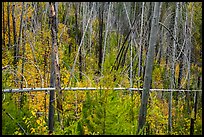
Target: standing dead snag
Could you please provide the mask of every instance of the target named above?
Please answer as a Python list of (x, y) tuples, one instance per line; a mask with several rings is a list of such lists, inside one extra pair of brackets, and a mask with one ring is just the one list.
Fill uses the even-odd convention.
[(158, 25), (159, 13), (159, 7), (160, 3), (159, 2), (155, 2), (154, 5), (154, 10), (152, 22), (151, 27), (150, 38), (149, 42), (149, 46), (147, 56), (147, 62), (145, 70), (144, 82), (144, 86), (143, 88), (141, 104), (139, 115), (139, 119), (138, 124), (137, 134), (141, 133), (139, 132), (142, 131), (143, 131), (145, 124), (146, 120), (147, 108), (147, 103), (149, 95), (150, 86), (152, 77), (153, 61), (154, 53), (154, 49), (156, 44), (157, 36)]
[[(177, 42), (177, 38), (178, 28), (178, 24), (179, 8), (179, 2), (177, 2), (176, 5), (176, 11), (175, 9), (176, 13), (174, 23), (174, 36), (175, 40), (173, 42), (172, 53), (171, 68), (170, 86), (170, 89), (174, 89), (175, 87), (175, 61), (177, 60), (175, 60), (177, 45), (176, 46)], [(172, 100), (173, 92), (170, 92), (169, 95), (169, 106), (168, 115), (169, 113), (168, 120), (168, 133), (171, 134), (172, 130)]]
[(13, 31), (13, 37), (14, 51), (14, 58), (13, 62), (15, 75), (16, 75), (15, 80), (17, 83), (17, 87), (19, 82), (19, 80), (16, 74), (17, 74), (17, 70), (18, 56), (18, 52), (19, 48), (17, 44), (17, 38), (16, 27), (16, 23), (15, 8), (15, 4), (13, 1), (12, 8), (12, 17)]
[[(78, 47), (80, 45), (81, 39), (81, 33), (79, 29), (78, 20), (78, 14), (77, 16), (78, 12), (78, 7), (80, 6), (76, 3), (74, 6), (75, 10), (75, 23), (76, 31), (75, 35), (76, 33), (75, 39), (77, 43)], [(82, 63), (83, 65), (82, 58), (82, 50), (80, 47), (79, 54), (79, 72), (82, 72)], [(79, 73), (79, 78), (81, 82), (82, 79), (82, 73)]]
[(7, 4), (8, 2), (7, 9), (7, 14), (8, 12), (7, 16), (8, 24), (7, 22), (8, 26), (7, 24), (8, 30), (8, 45), (9, 49), (11, 45), (11, 40), (10, 35), (11, 37), (10, 30), (10, 5), (8, 1)]
[[(54, 90), (51, 90), (50, 93), (49, 108), (49, 116), (48, 121), (49, 133), (50, 135), (53, 131), (54, 129), (54, 98), (55, 94)], [(54, 64), (54, 57), (55, 59), (53, 51), (51, 51), (51, 66), (50, 71), (51, 69), (50, 76), (50, 87), (55, 87), (55, 79), (54, 81), (55, 77)], [(50, 9), (51, 13), (50, 18), (50, 22), (52, 25), (52, 19), (53, 19), (52, 15), (54, 14), (53, 9), (54, 11), (54, 6), (51, 5), (51, 2), (50, 5)], [(53, 42), (54, 44), (53, 40), (54, 41), (52, 28), (51, 27), (52, 43), (52, 50), (54, 45)]]
[[(64, 111), (63, 110), (62, 105), (62, 95), (60, 83), (60, 73), (59, 58), (58, 53), (57, 36), (57, 28), (58, 24), (57, 19), (57, 10), (55, 2), (50, 2), (50, 18), (51, 28), (52, 46), (52, 56), (51, 73), (51, 85), (52, 87), (56, 87), (57, 95), (56, 93), (57, 103), (58, 119), (61, 123), (61, 127), (63, 128), (62, 121), (62, 119), (60, 119), (60, 112)], [(52, 103), (54, 99), (54, 91), (51, 91), (50, 97), (49, 120), (49, 130), (51, 134), (53, 132), (54, 124), (53, 117), (54, 119), (54, 108)]]
[(101, 71), (102, 65), (101, 67), (102, 62), (103, 50), (102, 52), (103, 48), (102, 50), (103, 42), (103, 17), (104, 7), (104, 3), (101, 3), (99, 6), (99, 48), (98, 46), (99, 54), (98, 58), (99, 56), (98, 61), (98, 70), (100, 73), (101, 75)]

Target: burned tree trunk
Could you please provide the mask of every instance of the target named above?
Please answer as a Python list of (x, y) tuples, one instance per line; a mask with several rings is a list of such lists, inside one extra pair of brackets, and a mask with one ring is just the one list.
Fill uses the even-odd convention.
[[(16, 75), (17, 73), (17, 68), (18, 56), (17, 58), (18, 54), (18, 48), (17, 41), (16, 36), (17, 38), (16, 29), (16, 25), (15, 12), (14, 13), (15, 9), (15, 5), (13, 2), (12, 9), (12, 14), (13, 28), (13, 33), (14, 47), (14, 61), (13, 59), (14, 71)], [(16, 83), (18, 83), (18, 77), (15, 78)]]
[[(74, 5), (75, 7), (75, 21), (76, 33), (75, 37), (77, 45), (79, 46), (81, 41), (81, 34), (79, 30), (78, 22), (78, 18), (77, 13), (78, 15), (78, 9), (77, 11), (78, 7), (78, 4)], [(82, 70), (82, 50), (80, 47), (79, 54), (79, 79), (82, 80), (82, 72), (81, 74)]]
[(145, 71), (144, 81), (144, 85), (142, 95), (141, 105), (139, 114), (139, 118), (138, 125), (137, 134), (141, 133), (139, 132), (142, 131), (143, 131), (145, 124), (146, 121), (147, 105), (149, 94), (149, 90), (151, 85), (150, 85), (152, 77), (152, 73), (154, 57), (154, 49), (156, 45), (157, 33), (156, 33), (158, 29), (159, 10), (159, 8), (160, 3), (155, 1), (154, 5), (154, 12), (152, 21), (151, 25), (151, 29), (149, 42), (149, 46), (147, 55), (147, 59)]
[[(58, 24), (57, 19), (57, 4), (54, 2), (50, 2), (50, 18), (51, 28), (52, 46), (52, 54), (51, 74), (51, 78), (50, 83), (51, 87), (56, 87), (57, 94), (56, 95), (57, 103), (58, 119), (61, 123), (61, 127), (63, 128), (62, 121), (62, 119), (60, 119), (60, 112), (61, 114), (63, 110), (62, 105), (62, 93), (60, 83), (60, 74), (59, 57), (58, 52), (57, 35), (58, 30), (57, 28)], [(51, 91), (50, 96), (49, 120), (49, 132), (51, 133), (53, 132), (54, 124), (53, 117), (54, 119), (54, 110), (53, 103), (52, 103), (54, 99), (54, 91)], [(56, 86), (55, 84), (56, 82)]]
[(11, 44), (10, 35), (10, 6), (9, 1), (7, 6), (8, 18), (8, 46), (10, 49)]
[(101, 69), (102, 59), (103, 53), (102, 53), (103, 39), (103, 16), (104, 4), (103, 2), (100, 6), (99, 4), (99, 56), (98, 60), (99, 58), (98, 63), (98, 70), (100, 73)]

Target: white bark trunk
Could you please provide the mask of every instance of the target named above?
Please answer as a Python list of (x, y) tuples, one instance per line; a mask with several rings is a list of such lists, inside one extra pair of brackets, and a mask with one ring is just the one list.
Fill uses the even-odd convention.
[[(177, 36), (178, 22), (179, 6), (179, 2), (177, 2), (176, 5), (176, 13), (175, 17), (174, 30), (174, 37), (176, 40), (176, 41), (174, 40), (173, 42), (172, 57), (171, 73), (170, 88), (173, 89), (175, 88), (175, 60), (176, 46)], [(168, 125), (168, 133), (171, 134), (172, 130), (172, 98), (173, 92), (170, 92), (169, 95), (169, 110)]]
[(101, 73), (103, 73), (103, 69), (105, 69), (103, 67), (105, 59), (106, 47), (107, 42), (107, 38), (109, 30), (110, 22), (110, 13), (112, 5), (112, 3), (110, 2), (108, 11), (108, 15), (106, 16), (108, 16), (106, 26), (105, 32), (104, 45), (103, 53), (102, 62), (102, 68)]

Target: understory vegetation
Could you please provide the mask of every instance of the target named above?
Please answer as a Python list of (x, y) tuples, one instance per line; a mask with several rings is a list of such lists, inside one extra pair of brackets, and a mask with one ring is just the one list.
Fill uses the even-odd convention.
[[(138, 92), (106, 90), (100, 90), (96, 91), (64, 91), (64, 99), (63, 106), (64, 110), (63, 114), (64, 124), (64, 130), (60, 129), (60, 124), (57, 119), (57, 113), (54, 117), (55, 121), (55, 127), (53, 135), (63, 134), (66, 135), (98, 135), (102, 134), (113, 135), (128, 135), (126, 134), (135, 135), (136, 133), (138, 116), (140, 105), (140, 95)], [(26, 133), (33, 135), (39, 135), (37, 134), (48, 135), (48, 129), (47, 123), (48, 119), (48, 106), (44, 106), (48, 103), (49, 95), (41, 92), (37, 93), (32, 92), (30, 93), (24, 93), (24, 98), (23, 109), (18, 107), (17, 99), (19, 95), (15, 95), (11, 96), (11, 94), (7, 95), (3, 104), (2, 108), (5, 108), (5, 112), (2, 112), (2, 134), (8, 134), (21, 135), (25, 134), (15, 122), (17, 122), (24, 128)], [(153, 92), (149, 95), (151, 96), (149, 101), (147, 115), (147, 123), (144, 132), (139, 134), (147, 135), (151, 134), (158, 135), (166, 135), (168, 130), (167, 128), (168, 118), (168, 103), (165, 97), (169, 93), (164, 93), (164, 99), (158, 99), (157, 92)], [(190, 114), (187, 112), (184, 93), (181, 93), (177, 105), (175, 104), (175, 100), (173, 100), (173, 135), (186, 135), (190, 134), (190, 120), (193, 112), (192, 108)], [(202, 134), (202, 105), (201, 102), (198, 106), (198, 110), (195, 123), (195, 129), (194, 134), (198, 135)], [(16, 120), (12, 120), (6, 113), (7, 112)]]

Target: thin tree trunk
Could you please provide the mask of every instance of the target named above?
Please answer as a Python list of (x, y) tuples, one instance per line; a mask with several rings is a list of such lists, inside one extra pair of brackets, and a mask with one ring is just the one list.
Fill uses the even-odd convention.
[(16, 24), (15, 20), (16, 22), (15, 17), (15, 11), (14, 13), (15, 9), (15, 5), (13, 2), (12, 9), (12, 14), (13, 28), (13, 32), (14, 46), (14, 62), (13, 63), (16, 69), (17, 60), (17, 56), (18, 54), (16, 53), (18, 53), (17, 49), (18, 51), (16, 36), (17, 38), (16, 33)]
[[(145, 2), (142, 2), (142, 9), (141, 18), (141, 22), (140, 27), (141, 25), (140, 30), (140, 34), (139, 49), (139, 54), (138, 58), (139, 56), (138, 69), (138, 78), (142, 78), (141, 77), (142, 71), (142, 65), (143, 55), (142, 57), (143, 53), (143, 47), (142, 43), (143, 35), (143, 26), (144, 18), (143, 20), (144, 16), (144, 10)], [(141, 86), (140, 81), (142, 80), (139, 79), (137, 83), (139, 89)], [(141, 95), (141, 92), (140, 93)]]
[(10, 5), (8, 1), (7, 11), (8, 13), (8, 43), (9, 49), (11, 46), (11, 44), (10, 35), (11, 37), (10, 32)]
[[(165, 68), (169, 68), (170, 60), (170, 53), (169, 55), (170, 51), (171, 45), (173, 45), (173, 41), (171, 39), (171, 34), (169, 34), (173, 31), (172, 29), (170, 33), (167, 29), (166, 35), (167, 39), (166, 37), (166, 44), (167, 42), (166, 47), (165, 54), (166, 52), (165, 57)], [(164, 85), (167, 87), (169, 84), (170, 79), (169, 76), (169, 70), (167, 69), (165, 69), (165, 79), (166, 83), (168, 80), (168, 85)], [(172, 17), (167, 20), (169, 23), (167, 24), (168, 26), (168, 28), (173, 28), (173, 25), (174, 23), (172, 18), (174, 17)], [(165, 7), (167, 11), (167, 15), (171, 14), (171, 11), (167, 9), (170, 7), (170, 3), (166, 3), (166, 7)], [(164, 96), (164, 94), (169, 94), (164, 92), (163, 92), (162, 96)]]
[[(44, 61), (43, 59), (44, 64), (43, 73), (44, 71), (43, 76), (43, 78), (45, 81), (43, 86), (46, 87), (47, 86), (46, 73), (48, 72), (47, 67), (47, 61), (48, 57), (47, 48), (46, 42), (44, 45), (45, 45), (44, 53), (43, 57), (44, 55)], [(44, 100), (44, 112), (45, 110), (44, 115), (44, 120), (46, 121), (47, 117), (47, 113), (46, 115), (47, 110), (45, 109), (47, 109), (47, 105), (46, 101), (47, 91), (45, 91)], [(48, 47), (49, 45), (49, 40), (48, 42)], [(43, 36), (42, 37), (44, 40)]]
[[(174, 45), (170, 42), (172, 42), (170, 38), (171, 38), (170, 33), (171, 32), (167, 32), (166, 34), (167, 40), (167, 44), (165, 53), (169, 53), (169, 51), (170, 45)], [(166, 54), (165, 59), (165, 67), (167, 67), (169, 59), (169, 54)], [(166, 4), (167, 15), (171, 14), (170, 11), (169, 9), (168, 11), (169, 3)], [(172, 21), (171, 18), (167, 21), (171, 22), (168, 24), (168, 28), (171, 28)], [(166, 74), (167, 76), (167, 73)]]
[[(83, 32), (85, 29), (86, 15), (86, 3), (81, 3), (82, 5), (82, 12), (83, 16), (82, 21), (83, 22), (82, 24), (82, 28)], [(79, 11), (80, 11), (80, 10), (79, 9)]]
[[(54, 50), (56, 42), (56, 29), (53, 23), (54, 23), (53, 20), (55, 19), (56, 15), (54, 5), (55, 3), (50, 2), (49, 5), (50, 3), (50, 17), (51, 29), (52, 43), (51, 60), (51, 67), (50, 71), (51, 69), (50, 80), (50, 87), (55, 87), (56, 82), (55, 79), (56, 76), (55, 75), (56, 71), (55, 73), (55, 55)], [(54, 130), (54, 105), (55, 95), (55, 91), (53, 90), (51, 91), (50, 92), (49, 109), (49, 116), (48, 120), (49, 120), (48, 122), (49, 134), (52, 134)]]
[[(130, 88), (134, 87), (133, 86), (133, 57), (132, 59), (133, 53), (132, 49), (133, 45), (133, 31), (131, 36), (130, 51)], [(132, 104), (131, 109), (131, 119), (132, 123), (131, 121), (132, 125), (132, 130), (134, 130), (134, 110), (133, 112), (134, 105), (133, 96), (134, 92), (130, 90), (131, 100), (131, 106)]]
[[(201, 85), (202, 81), (202, 75), (198, 74), (197, 81), (197, 89), (202, 89), (202, 83)], [(200, 93), (197, 93), (198, 99), (198, 106), (202, 106), (202, 92), (198, 92)]]
[[(132, 31), (131, 31), (130, 46), (130, 72), (129, 77), (130, 75), (130, 87), (134, 86), (133, 85), (133, 78), (132, 80), (133, 76), (133, 62), (132, 55), (133, 57), (132, 53), (133, 55), (132, 51), (133, 41), (133, 31)], [(127, 4), (123, 3), (126, 13), (129, 24), (130, 29), (132, 30), (133, 28), (133, 27), (130, 20), (126, 6), (126, 5)], [(132, 121), (133, 119), (133, 109), (131, 110), (132, 112)], [(124, 64), (123, 62), (124, 65), (125, 62), (125, 56), (123, 59)], [(126, 56), (126, 51), (124, 55)], [(131, 94), (132, 96), (132, 93), (130, 90)]]
[(58, 121), (59, 121), (61, 125), (61, 129), (64, 129), (63, 124), (63, 117), (60, 118), (60, 112), (61, 114), (63, 113), (62, 100), (63, 99), (62, 96), (61, 84), (60, 75), (60, 66), (59, 61), (58, 44), (57, 38), (58, 28), (58, 2), (54, 3), (52, 4), (54, 5), (52, 5), (54, 9), (55, 10), (51, 11), (51, 14), (53, 18), (52, 22), (52, 26), (51, 27), (53, 32), (52, 33), (53, 42), (54, 48), (55, 59), (54, 63), (55, 67), (56, 83), (56, 87), (57, 95), (56, 93), (57, 103), (58, 117)]
[(143, 131), (144, 126), (145, 126), (147, 110), (147, 104), (149, 96), (150, 83), (152, 78), (152, 73), (154, 57), (154, 49), (156, 45), (157, 34), (156, 32), (158, 31), (158, 27), (159, 11), (159, 7), (160, 3), (158, 2), (154, 2), (154, 12), (152, 21), (151, 25), (151, 29), (149, 42), (149, 46), (147, 56), (147, 62), (145, 72), (144, 83), (142, 95), (141, 105), (139, 114), (139, 118), (138, 125), (137, 134), (141, 133), (139, 132), (142, 131)]
[(15, 11), (15, 5), (13, 2), (12, 9), (12, 14), (13, 28), (13, 32), (14, 46), (14, 58), (13, 63), (14, 67), (14, 71), (16, 75), (15, 81), (17, 82), (17, 86), (18, 84), (17, 69), (18, 56), (17, 58), (18, 54), (18, 50), (20, 50), (18, 48), (17, 41), (16, 37), (17, 38), (16, 30), (16, 26)]
[(181, 52), (180, 57), (178, 54), (179, 58), (179, 70), (178, 83), (177, 88), (180, 89), (181, 89), (181, 83), (183, 75), (184, 62), (185, 62), (184, 58), (184, 54), (185, 54), (183, 50), (184, 48), (185, 50), (188, 43), (187, 40), (188, 42), (187, 38), (188, 39), (187, 35), (188, 31), (187, 32), (188, 27), (187, 22), (188, 24), (188, 19), (187, 10), (186, 12), (186, 17), (184, 26), (183, 31), (184, 38), (183, 43), (184, 43), (182, 49), (181, 47), (181, 51), (179, 52)]
[(197, 109), (197, 102), (198, 98), (197, 93), (195, 90), (194, 97), (194, 105), (191, 116), (190, 130), (190, 135), (193, 135), (194, 133), (194, 127), (196, 119)]
[(110, 22), (111, 24), (110, 19), (110, 13), (112, 5), (111, 1), (109, 4), (108, 13), (107, 17), (108, 16), (107, 18), (106, 29), (105, 33), (104, 44), (103, 55), (102, 60), (101, 73), (103, 73), (103, 69), (105, 58), (106, 47), (107, 43), (107, 39), (109, 28)]
[[(120, 16), (121, 14), (120, 9), (116, 12), (118, 13), (117, 16), (117, 23), (116, 21), (117, 27), (117, 39), (116, 37), (117, 41), (117, 46), (119, 50), (120, 46), (120, 42), (121, 40), (120, 33)], [(117, 7), (119, 5), (117, 2)]]
[[(194, 15), (193, 8), (195, 7), (192, 7), (191, 17), (190, 20), (190, 25), (189, 23), (190, 27), (190, 30), (188, 35), (189, 35), (188, 39), (189, 37), (188, 44), (189, 44), (187, 48), (188, 54), (188, 60), (187, 69), (188, 73), (187, 82), (187, 88), (189, 91), (190, 87), (191, 72), (191, 54), (192, 40), (191, 40), (193, 25), (193, 13)], [(185, 93), (188, 95), (186, 95), (187, 105), (187, 111), (189, 115), (190, 113), (190, 94), (189, 92)]]
[[(183, 75), (183, 56), (182, 54), (179, 60), (179, 71), (178, 82), (177, 89), (181, 89), (181, 82)], [(178, 102), (178, 94), (177, 92), (176, 99)]]
[[(152, 2), (147, 2), (150, 4), (147, 4), (148, 8), (147, 17), (147, 32), (150, 32), (152, 17), (152, 13), (151, 15), (152, 11)], [(148, 42), (150, 38), (150, 33), (148, 33), (146, 34), (146, 38), (147, 44), (146, 45), (148, 45)], [(144, 80), (145, 73), (144, 69), (145, 71), (146, 67), (144, 64), (143, 70), (142, 81)], [(144, 49), (146, 49), (146, 52), (148, 47), (146, 46), (145, 47), (144, 45)], [(147, 61), (146, 57), (144, 60), (144, 61), (146, 65), (146, 59)], [(147, 52), (145, 53), (147, 56)]]
[[(78, 18), (77, 13), (78, 15), (78, 9), (77, 11), (78, 7), (78, 4), (73, 5), (75, 6), (75, 20), (76, 34), (75, 38), (78, 45), (80, 45), (81, 38), (79, 29), (78, 24)], [(81, 82), (82, 78), (82, 72), (81, 74), (82, 70), (82, 51), (80, 50), (82, 50), (80, 47), (79, 54), (79, 78)]]
[(2, 4), (2, 12), (3, 16), (2, 19), (3, 17), (2, 24), (3, 25), (2, 32), (3, 32), (2, 36), (3, 38), (2, 39), (3, 47), (5, 47), (5, 19), (4, 14), (5, 16), (4, 7), (4, 1)]
[[(184, 25), (183, 34), (181, 30), (180, 32), (180, 36), (179, 34), (178, 38), (179, 36), (182, 37), (181, 35), (183, 35), (184, 33), (183, 44), (184, 42), (183, 46), (177, 47), (180, 48), (180, 54), (179, 52), (178, 57), (179, 65), (178, 63), (179, 67), (179, 71), (177, 86), (174, 86), (178, 89), (181, 89), (182, 86), (181, 83), (183, 75), (183, 64), (184, 58), (183, 60), (183, 55), (182, 51), (185, 46), (186, 42), (185, 42), (187, 38), (186, 35), (187, 20), (186, 20)], [(179, 109), (178, 106), (178, 98), (179, 92), (174, 92), (175, 94), (174, 93), (175, 97), (175, 107), (177, 108), (175, 114), (175, 121), (177, 121), (179, 117), (178, 114)], [(181, 20), (182, 18), (182, 11), (183, 13), (182, 8), (182, 4), (181, 2), (180, 10), (179, 19), (177, 20)]]
[(99, 8), (99, 56), (98, 60), (99, 58), (98, 63), (98, 70), (100, 73), (101, 75), (101, 66), (102, 62), (103, 50), (102, 52), (103, 46), (103, 17), (104, 7), (104, 3), (100, 3)]
[[(163, 49), (162, 41), (163, 37), (162, 39), (163, 33), (163, 27), (160, 28), (159, 39), (159, 48), (158, 57), (157, 61), (158, 59), (158, 64), (160, 64), (161, 60), (162, 53)], [(159, 16), (161, 19), (162, 21), (162, 15), (161, 17), (162, 9), (162, 5), (163, 5), (161, 2), (160, 9)], [(160, 22), (162, 22), (161, 20)]]
[(133, 58), (132, 60), (133, 53), (132, 49), (133, 43), (133, 31), (132, 33), (131, 38), (130, 42), (131, 40), (130, 45), (130, 86), (132, 89), (133, 85)]
[[(20, 48), (20, 40), (24, 39), (22, 40), (24, 41), (22, 47), (23, 45), (22, 50), (23, 54), (22, 52), (23, 56), (22, 54), (22, 67), (21, 74), (22, 72), (21, 83), (21, 88), (23, 88), (23, 80), (24, 66), (25, 58), (24, 60), (25, 50), (25, 37), (23, 37), (24, 33), (23, 35), (24, 32), (23, 31), (24, 27), (23, 24), (23, 20), (22, 16), (23, 18), (24, 8), (24, 3), (23, 1), (22, 6), (21, 21), (19, 35), (18, 44)], [(20, 108), (24, 107), (23, 106), (23, 94), (21, 94), (20, 101)]]
[[(23, 41), (22, 46), (22, 53), (23, 51), (22, 56), (22, 62), (21, 75), (22, 73), (21, 80), (21, 90), (23, 87), (23, 82), (24, 78), (23, 80), (24, 70), (25, 56), (25, 38), (24, 29), (23, 27), (22, 33), (22, 37)], [(20, 108), (24, 107), (23, 106), (23, 102), (24, 104), (23, 99), (24, 95), (22, 93), (20, 99), (21, 100), (20, 104)]]
[[(176, 46), (176, 42), (174, 39), (173, 43), (172, 54), (172, 60), (171, 64), (172, 62), (171, 69), (171, 76), (170, 85), (170, 89), (174, 89), (175, 87), (175, 60)], [(169, 95), (169, 110), (168, 125), (168, 133), (171, 134), (172, 130), (172, 98), (173, 92), (170, 92)], [(176, 5), (176, 13), (174, 27), (174, 37), (177, 41), (177, 36), (178, 22), (179, 6), (179, 2), (177, 2)]]
[(20, 45), (22, 38), (22, 32), (23, 22), (24, 8), (24, 2), (22, 2), (22, 11), (20, 21), (20, 27), (18, 39), (18, 47), (20, 47)]
[(34, 12), (32, 18), (32, 23), (33, 27), (32, 25), (33, 29), (33, 32), (36, 33), (37, 23), (37, 12), (36, 14), (37, 8), (37, 2), (32, 2), (32, 5), (34, 9)]
[(90, 23), (90, 29), (89, 27), (90, 31), (90, 35), (89, 33), (90, 36), (89, 40), (90, 38), (89, 43), (89, 55), (91, 56), (92, 51), (91, 53), (92, 45), (92, 30), (93, 32), (92, 25), (92, 20)]

